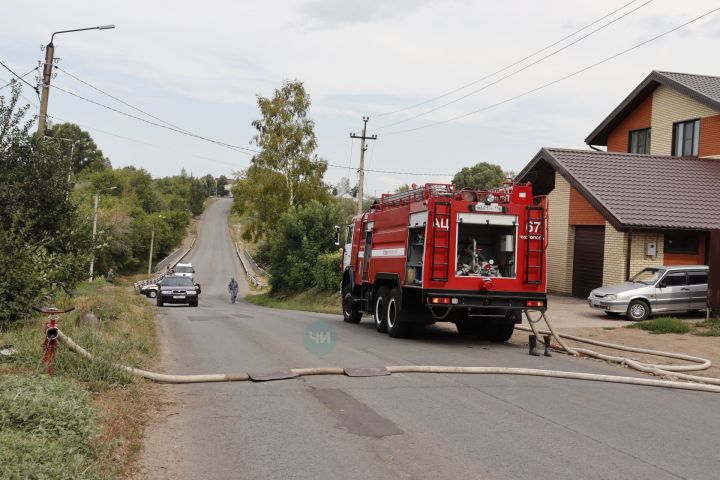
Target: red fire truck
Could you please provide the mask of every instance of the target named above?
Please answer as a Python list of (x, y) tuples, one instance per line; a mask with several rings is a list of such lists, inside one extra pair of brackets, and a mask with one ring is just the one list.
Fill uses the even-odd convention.
[(344, 321), (357, 324), (365, 313), (372, 314), (377, 330), (393, 337), (407, 337), (416, 325), (446, 321), (456, 323), (459, 333), (502, 343), (512, 336), (515, 323), (520, 323), (522, 309), (546, 309), (546, 197), (533, 196), (531, 184), (511, 184), (487, 191), (459, 190), (452, 185), (428, 184), (403, 193), (384, 195), (363, 214), (355, 217), (344, 233), (342, 292)]

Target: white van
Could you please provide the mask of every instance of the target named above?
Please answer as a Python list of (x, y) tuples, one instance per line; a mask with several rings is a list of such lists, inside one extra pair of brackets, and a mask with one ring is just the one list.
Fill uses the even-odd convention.
[(187, 277), (192, 279), (194, 277), (195, 271), (191, 263), (179, 263), (175, 265), (174, 270), (175, 275), (180, 276)]

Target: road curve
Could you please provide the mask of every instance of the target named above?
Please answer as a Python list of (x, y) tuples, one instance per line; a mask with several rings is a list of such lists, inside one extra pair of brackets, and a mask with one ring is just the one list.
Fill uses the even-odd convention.
[[(646, 387), (524, 377), (397, 374), (373, 378), (310, 377), (265, 383), (159, 385), (164, 403), (159, 416), (147, 428), (139, 478), (166, 479), (408, 479), (479, 479), (557, 478), (566, 479), (715, 479), (720, 468), (717, 441), (720, 424), (720, 408), (716, 395)], [(471, 340), (431, 326), (419, 339), (397, 340), (377, 333), (366, 318), (360, 325), (343, 324), (341, 316), (266, 309), (242, 301), (230, 306), (225, 288), (231, 275), (238, 279), (242, 292), (248, 292), (228, 234), (227, 216), (232, 200), (219, 200), (210, 206), (199, 224), (197, 245), (190, 257), (203, 289), (199, 308), (167, 307), (158, 311), (164, 373), (226, 373), (320, 366), (366, 367), (404, 364), (527, 367), (629, 375), (634, 373), (593, 361), (576, 359), (557, 354), (551, 358), (529, 357), (523, 349)], [(328, 338), (321, 332), (331, 332), (332, 344), (309, 342), (306, 329), (321, 331), (311, 338)]]

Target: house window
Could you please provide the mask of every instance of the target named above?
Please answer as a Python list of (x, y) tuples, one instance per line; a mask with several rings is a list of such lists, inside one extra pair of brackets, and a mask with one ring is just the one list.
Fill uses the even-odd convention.
[(629, 153), (642, 154), (650, 154), (650, 128), (645, 129), (630, 131), (629, 136)]
[(664, 235), (664, 249), (665, 253), (673, 253), (694, 254), (698, 254), (699, 236), (697, 233), (689, 232), (669, 232)]
[(699, 138), (699, 134), (700, 120), (692, 120), (688, 121), (675, 123), (673, 127), (673, 138), (672, 155), (679, 156), (698, 156)]

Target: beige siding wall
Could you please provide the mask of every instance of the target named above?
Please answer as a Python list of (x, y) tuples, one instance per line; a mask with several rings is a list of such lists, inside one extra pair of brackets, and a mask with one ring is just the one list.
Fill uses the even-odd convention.
[(548, 290), (555, 293), (570, 294), (572, 282), (572, 264), (574, 241), (574, 228), (569, 223), (570, 185), (559, 173), (555, 172), (555, 189), (548, 195), (549, 205), (547, 264), (547, 286)]
[[(644, 268), (663, 265), (664, 259), (664, 237), (662, 233), (656, 232), (640, 232), (634, 231), (632, 237), (630, 275), (634, 275)], [(657, 256), (646, 256), (646, 244), (651, 242), (656, 243), (657, 249)]]
[(625, 281), (625, 267), (627, 255), (627, 238), (625, 233), (616, 230), (611, 224), (606, 221), (605, 228), (605, 239), (603, 271), (603, 285), (615, 284)]
[(691, 98), (684, 95), (669, 87), (661, 85), (653, 92), (653, 97), (651, 121), (651, 155), (671, 155), (673, 123), (680, 121), (714, 115), (720, 113)]

